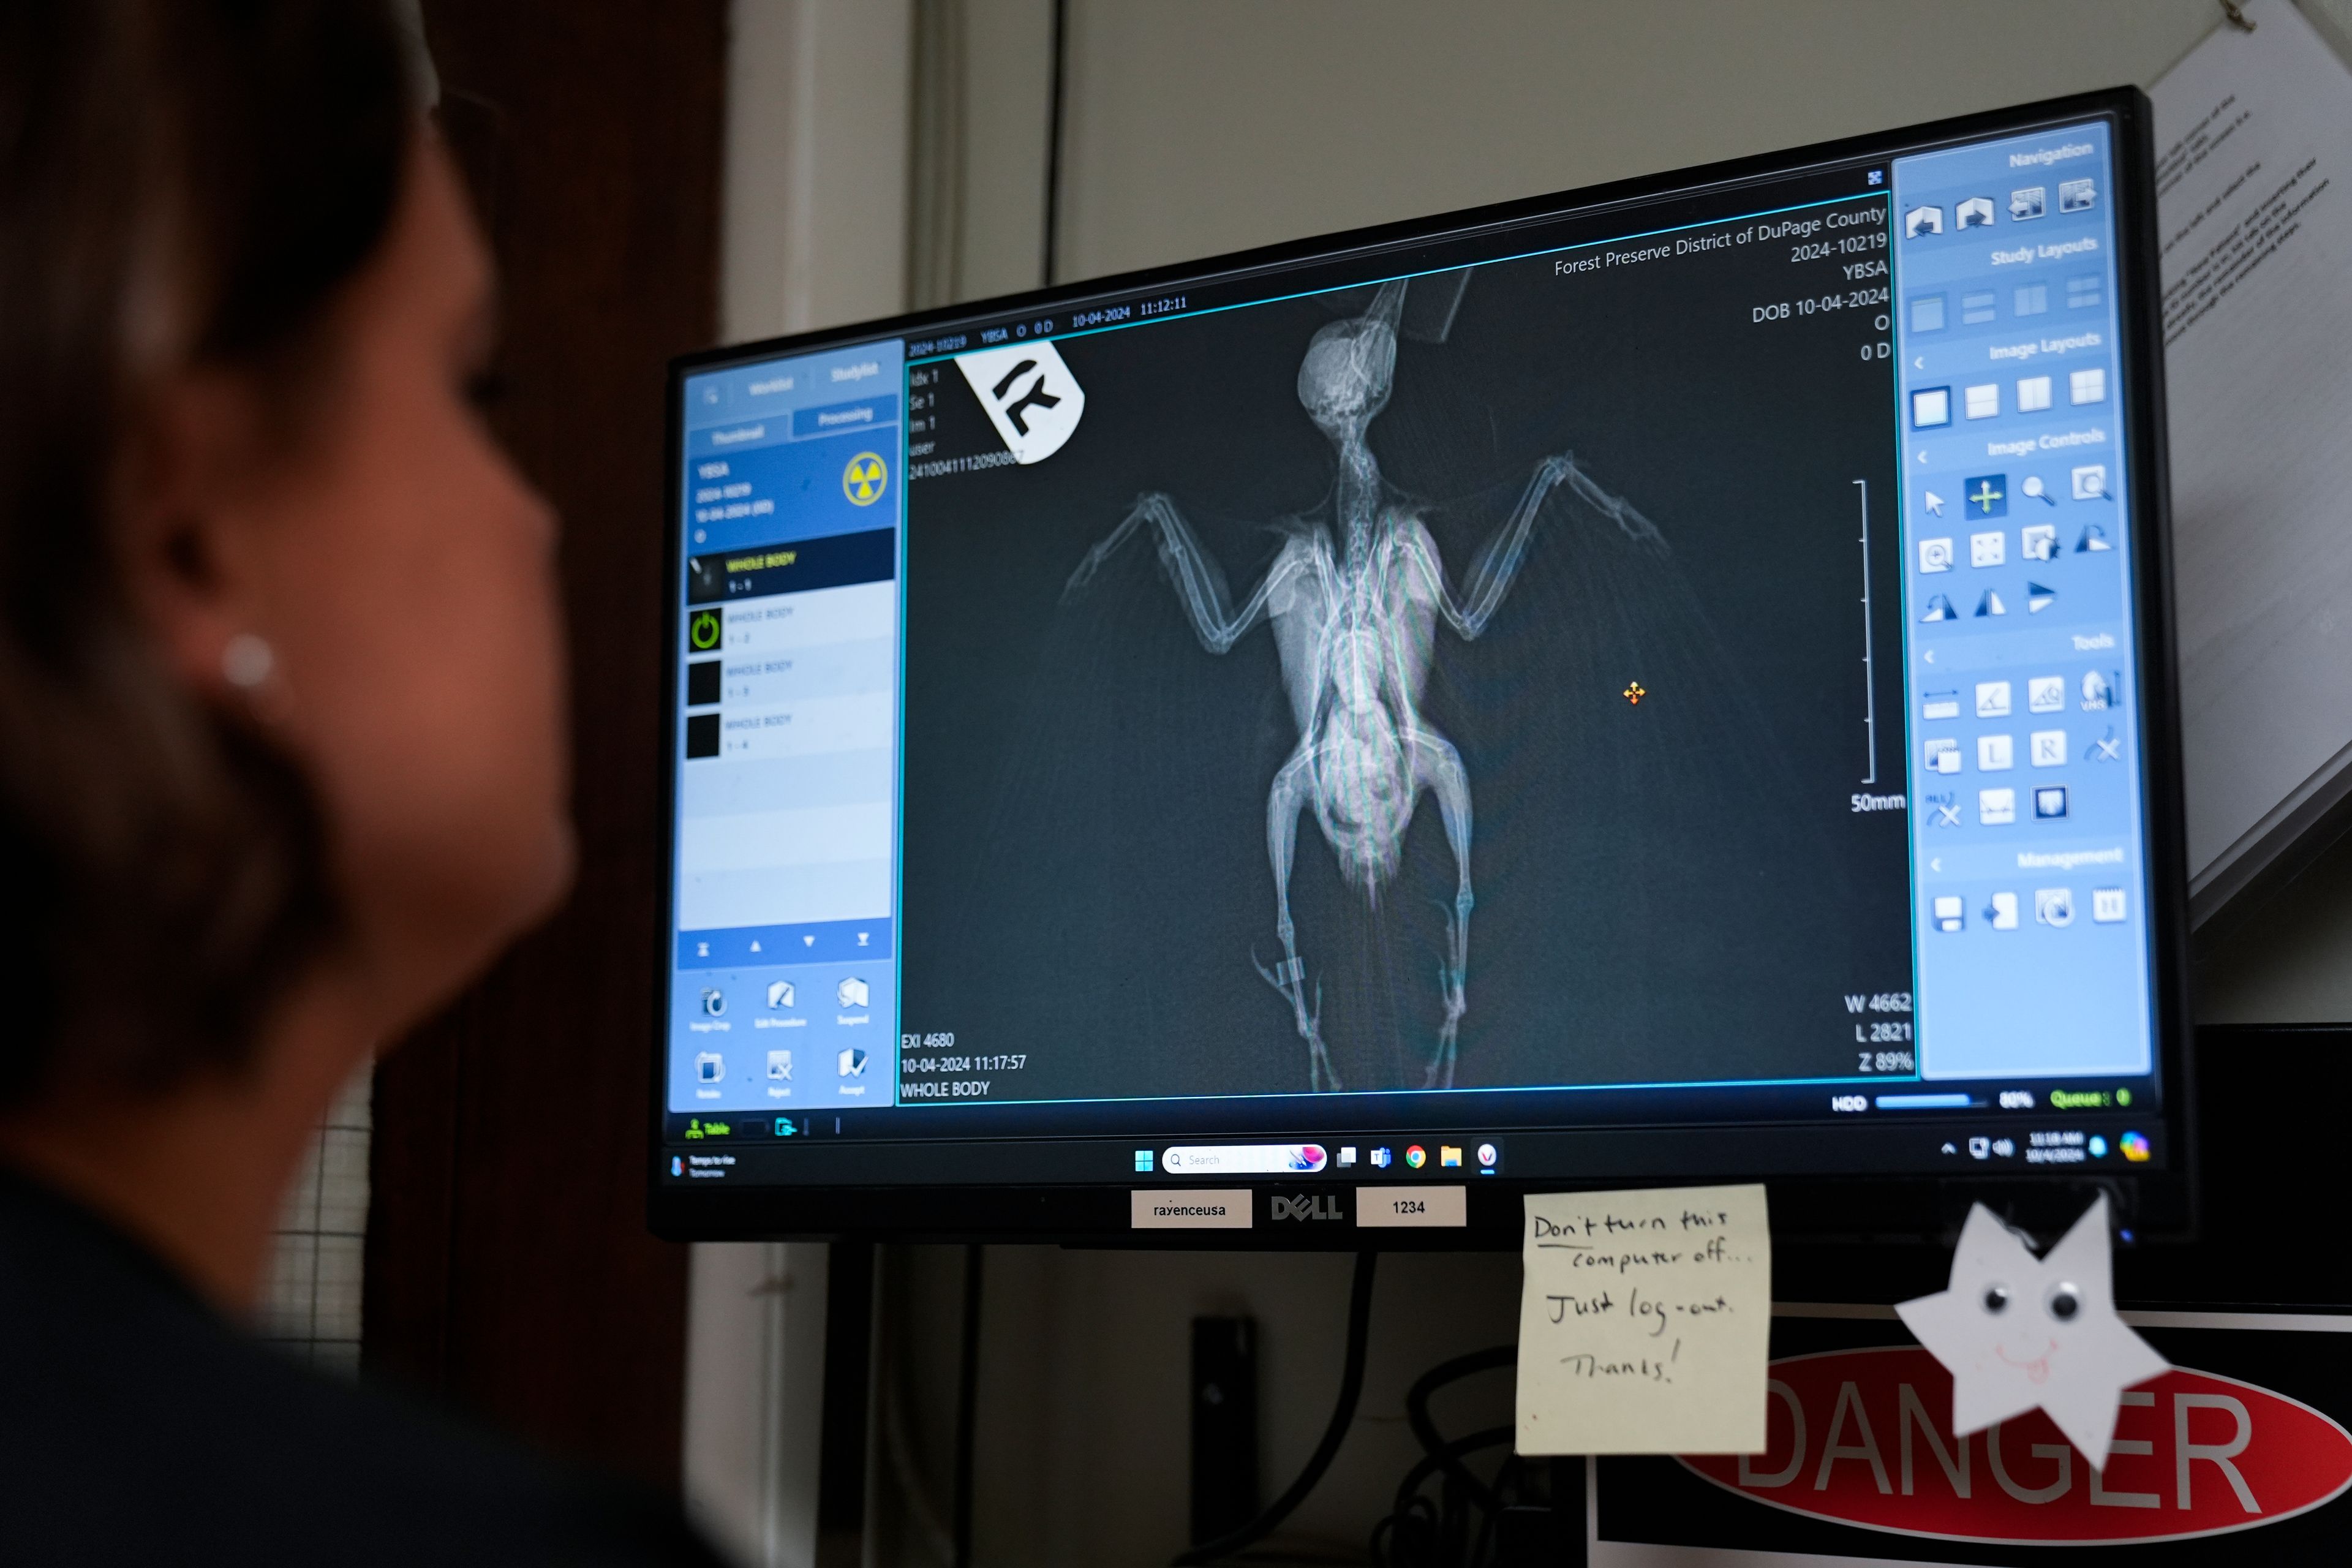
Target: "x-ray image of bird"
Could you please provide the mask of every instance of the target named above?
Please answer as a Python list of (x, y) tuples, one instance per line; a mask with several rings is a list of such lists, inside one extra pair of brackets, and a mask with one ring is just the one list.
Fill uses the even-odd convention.
[[(1878, 550), (1889, 611), (1866, 626), (1861, 519), (1869, 487), (1888, 485), (1885, 376), (1822, 333), (1744, 338), (1693, 318), (1750, 291), (1732, 265), (1561, 286), (1541, 263), (1507, 263), (1069, 340), (1057, 348), (1086, 399), (1085, 419), (1049, 459), (919, 479), (909, 497), (905, 1026), (1029, 1059), (993, 1098), (1045, 1099), (1754, 1079), (1852, 1071), (1843, 994), (1909, 985), (1902, 814), (1857, 815), (1855, 790), (1904, 788), (1892, 505)], [(980, 405), (942, 378), (934, 425), (942, 451), (991, 444)], [(1866, 736), (1865, 634), (1885, 639), (1886, 736)]]

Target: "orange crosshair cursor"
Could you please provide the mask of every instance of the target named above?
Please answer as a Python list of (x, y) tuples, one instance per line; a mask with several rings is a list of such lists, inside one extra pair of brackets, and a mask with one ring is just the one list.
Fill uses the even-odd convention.
[(1637, 706), (1643, 697), (1649, 693), (1636, 681), (1628, 686), (1622, 694), (1630, 703)]

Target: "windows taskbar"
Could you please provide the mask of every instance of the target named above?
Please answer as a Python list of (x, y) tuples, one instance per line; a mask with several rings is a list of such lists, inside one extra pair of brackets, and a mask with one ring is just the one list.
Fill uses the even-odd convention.
[(1682, 1182), (1736, 1177), (1813, 1176), (1965, 1177), (2130, 1176), (2168, 1168), (2168, 1130), (2158, 1116), (2111, 1112), (2100, 1114), (2020, 1113), (1845, 1123), (1831, 1132), (1819, 1124), (1574, 1129), (1566, 1131), (1446, 1129), (1150, 1139), (1139, 1137), (857, 1138), (832, 1113), (676, 1118), (656, 1177), (684, 1185), (707, 1182), (803, 1186), (850, 1186), (1471, 1181), (1508, 1176), (1515, 1182)]

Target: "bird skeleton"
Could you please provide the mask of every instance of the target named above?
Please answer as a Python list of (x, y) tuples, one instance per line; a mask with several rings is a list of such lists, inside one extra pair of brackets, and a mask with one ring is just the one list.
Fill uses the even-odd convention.
[(1262, 620), (1270, 620), (1299, 741), (1274, 778), (1267, 806), (1267, 847), (1276, 889), (1281, 962), (1257, 971), (1287, 1002), (1309, 1055), (1310, 1089), (1340, 1089), (1320, 1027), (1320, 984), (1309, 994), (1288, 893), (1300, 814), (1310, 807), (1347, 879), (1374, 908), (1397, 872), (1408, 827), (1424, 791), (1433, 793), (1458, 874), (1438, 980), (1444, 1015), (1423, 1087), (1452, 1088), (1466, 982), (1473, 819), (1470, 784), (1459, 752), (1421, 710), (1438, 618), (1466, 641), (1482, 636), (1514, 584), (1543, 505), (1562, 486), (1613, 521), (1631, 541), (1662, 550), (1662, 536), (1633, 506), (1601, 489), (1567, 452), (1540, 460), (1506, 522), (1476, 554), (1457, 594), (1415, 505), (1385, 483), (1366, 437), (1391, 391), (1406, 284), (1381, 284), (1366, 315), (1326, 325), (1311, 339), (1297, 379), (1299, 402), (1337, 450), (1336, 533), (1320, 516), (1279, 523), (1284, 541), (1267, 574), (1235, 608), (1221, 570), (1169, 495), (1146, 492), (1072, 574), (1063, 597), (1076, 597), (1131, 536), (1148, 531), (1192, 628), (1208, 652), (1222, 656)]

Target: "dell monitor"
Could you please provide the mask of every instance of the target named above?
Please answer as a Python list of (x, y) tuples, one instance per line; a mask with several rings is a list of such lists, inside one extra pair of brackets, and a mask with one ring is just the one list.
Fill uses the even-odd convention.
[(1815, 1236), (1930, 1235), (1979, 1195), (2023, 1218), (2071, 1216), (2097, 1188), (2147, 1234), (2189, 1225), (2181, 816), (2173, 709), (2153, 181), (2147, 101), (2127, 89), (685, 358), (670, 373), (666, 888), (650, 1180), (656, 1226), (679, 1237), (858, 1232), (1226, 1246), (1510, 1245), (1528, 1190), (1758, 1178), (1772, 1184), (1776, 1226)]

